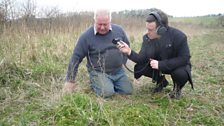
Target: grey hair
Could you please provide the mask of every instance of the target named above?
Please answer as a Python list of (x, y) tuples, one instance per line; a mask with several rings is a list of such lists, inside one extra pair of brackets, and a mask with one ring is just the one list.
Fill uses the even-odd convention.
[(99, 15), (108, 15), (111, 22), (112, 16), (111, 15), (111, 11), (107, 9), (99, 9), (95, 11), (94, 14), (94, 20), (96, 20), (96, 17)]

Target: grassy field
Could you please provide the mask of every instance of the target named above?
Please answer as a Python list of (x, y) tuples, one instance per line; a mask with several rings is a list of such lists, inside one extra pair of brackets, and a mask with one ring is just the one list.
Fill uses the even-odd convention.
[[(89, 83), (89, 79), (86, 73), (85, 61), (80, 65), (76, 83), (82, 88), (77, 92), (70, 95), (62, 95), (61, 91), (64, 81), (68, 63), (74, 46), (74, 42), (80, 33), (53, 33), (47, 34), (28, 32), (13, 33), (5, 31), (0, 37), (0, 126), (18, 125), (21, 126), (51, 125), (64, 126), (68, 125), (75, 126), (99, 126), (103, 125), (114, 126), (175, 126), (223, 126), (224, 124), (224, 34), (224, 28), (217, 26), (218, 18), (203, 17), (203, 18), (172, 18), (170, 24), (181, 29), (187, 34), (192, 57), (191, 59), (193, 67), (192, 72), (195, 89), (193, 91), (188, 83), (183, 90), (183, 97), (180, 99), (171, 99), (167, 98), (167, 93), (171, 90), (173, 85), (169, 76), (168, 77), (170, 83), (164, 91), (153, 96), (150, 91), (154, 86), (150, 79), (142, 77), (138, 80), (134, 79), (132, 73), (127, 72), (134, 85), (134, 94), (130, 96), (121, 96), (116, 94), (110, 99), (105, 100), (98, 97), (90, 90)], [(144, 27), (135, 29), (142, 29), (134, 31), (128, 29), (127, 26), (122, 26), (126, 29), (130, 39), (132, 48), (137, 51), (140, 49), (140, 44), (142, 36), (144, 32)]]

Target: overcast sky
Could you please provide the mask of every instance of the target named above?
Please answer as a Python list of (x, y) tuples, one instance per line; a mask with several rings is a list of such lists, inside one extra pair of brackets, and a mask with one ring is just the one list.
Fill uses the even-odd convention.
[[(129, 10), (138, 9), (142, 9), (157, 8), (162, 10), (166, 13), (170, 15), (177, 16), (201, 16), (209, 14), (213, 14), (224, 13), (224, 0), (36, 0), (36, 3), (38, 7), (55, 7), (55, 6), (59, 8), (62, 12), (83, 11), (93, 11), (98, 8), (107, 8), (111, 10), (112, 11)], [(20, 0), (23, 1), (27, 1), (25, 0)]]

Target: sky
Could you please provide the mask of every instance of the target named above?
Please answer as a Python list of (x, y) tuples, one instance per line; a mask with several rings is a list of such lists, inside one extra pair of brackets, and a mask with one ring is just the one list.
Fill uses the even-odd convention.
[[(224, 14), (224, 0), (36, 0), (36, 3), (38, 7), (55, 7), (59, 8), (62, 12), (86, 11), (93, 11), (97, 9), (98, 8), (106, 8), (111, 10), (112, 11), (130, 10), (139, 9), (145, 9), (156, 8), (160, 9), (166, 13), (173, 16), (177, 17), (190, 16), (201, 16), (211, 14), (217, 14), (221, 13)], [(27, 1), (25, 0), (20, 0), (23, 1)]]

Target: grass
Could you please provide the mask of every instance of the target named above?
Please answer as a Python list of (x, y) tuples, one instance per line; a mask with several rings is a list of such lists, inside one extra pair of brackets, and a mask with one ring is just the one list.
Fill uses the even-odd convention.
[(170, 22), (177, 22), (181, 24), (183, 23), (186, 24), (191, 24), (198, 25), (202, 27), (206, 27), (210, 28), (215, 27), (219, 27), (221, 25), (221, 21), (223, 17), (219, 16), (206, 16), (202, 17), (180, 17), (172, 18), (171, 17)]
[[(185, 23), (179, 19), (172, 19), (174, 25), (184, 30), (188, 37), (192, 57), (191, 60), (193, 65), (192, 72), (195, 90), (191, 90), (191, 86), (187, 83), (183, 90), (183, 97), (180, 99), (171, 99), (167, 98), (167, 94), (172, 88), (172, 83), (162, 92), (154, 95), (152, 95), (150, 91), (154, 86), (150, 79), (143, 77), (138, 80), (134, 80), (133, 75), (127, 72), (134, 85), (134, 94), (129, 96), (114, 95), (111, 99), (102, 99), (96, 96), (90, 89), (87, 73), (85, 65), (85, 61), (80, 65), (76, 83), (81, 87), (81, 90), (71, 95), (62, 95), (61, 89), (63, 85), (69, 59), (74, 46), (74, 40), (76, 40), (78, 35), (73, 33), (47, 34), (19, 33), (4, 33), (0, 38), (1, 45), (0, 48), (0, 126), (17, 125), (25, 126), (26, 125), (62, 125), (81, 126), (86, 125), (93, 126), (97, 125), (120, 126), (140, 126), (144, 125), (155, 126), (159, 126), (163, 125), (168, 126), (178, 125), (185, 126), (219, 126), (224, 125), (224, 78), (223, 74), (224, 68), (224, 53), (223, 49), (224, 45), (224, 32), (223, 28), (216, 27), (214, 28), (208, 27), (204, 19), (206, 25), (202, 25), (193, 19), (186, 19)], [(140, 47), (141, 37), (142, 33), (136, 33), (132, 31), (126, 31), (130, 34), (131, 45), (136, 52)], [(168, 75), (169, 82), (171, 83), (171, 79)]]

